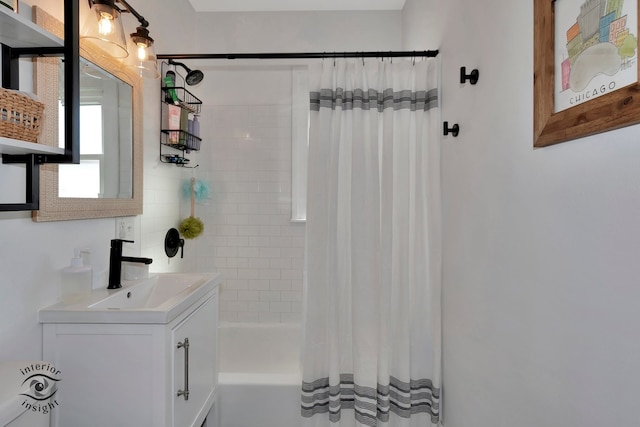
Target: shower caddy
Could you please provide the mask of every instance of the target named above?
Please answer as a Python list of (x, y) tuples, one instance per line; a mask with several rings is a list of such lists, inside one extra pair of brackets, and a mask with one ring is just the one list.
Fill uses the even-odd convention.
[[(183, 128), (177, 128), (171, 127), (166, 123), (162, 123), (160, 137), (160, 161), (163, 163), (171, 163), (183, 167), (190, 167), (190, 160), (184, 155), (194, 151), (199, 151), (202, 139), (197, 135), (188, 131)], [(161, 117), (164, 117), (164, 111), (171, 103), (166, 101), (170, 98), (170, 92), (175, 92), (178, 100), (176, 105), (180, 107), (181, 113), (185, 113), (192, 117), (199, 116), (201, 109), (202, 101), (185, 88), (186, 83), (184, 77), (171, 65), (164, 61), (161, 64), (161, 76), (164, 77), (169, 69), (175, 72), (175, 81), (174, 86), (165, 86), (164, 81), (161, 86)], [(173, 138), (177, 139), (177, 143), (172, 141)]]

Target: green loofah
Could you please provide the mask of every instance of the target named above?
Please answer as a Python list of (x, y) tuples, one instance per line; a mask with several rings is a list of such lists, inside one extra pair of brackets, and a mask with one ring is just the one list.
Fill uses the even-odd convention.
[(195, 178), (191, 178), (190, 184), (191, 202), (191, 216), (183, 220), (179, 228), (180, 233), (187, 239), (193, 239), (199, 236), (202, 232), (204, 228), (204, 224), (199, 218), (195, 217), (195, 192), (194, 190)]
[(187, 239), (193, 239), (197, 237), (201, 234), (204, 229), (204, 225), (202, 221), (198, 218), (191, 216), (182, 221), (179, 228), (180, 233)]

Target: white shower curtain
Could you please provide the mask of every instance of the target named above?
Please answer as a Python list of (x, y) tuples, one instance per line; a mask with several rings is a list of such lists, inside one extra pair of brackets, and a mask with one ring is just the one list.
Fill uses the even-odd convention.
[(441, 335), (440, 304), (441, 264), (440, 164), (439, 59), (420, 61), (326, 60), (310, 70), (311, 99), (306, 240), (306, 287), (302, 398), (302, 425), (306, 427), (355, 426), (425, 427), (438, 425), (440, 417)]

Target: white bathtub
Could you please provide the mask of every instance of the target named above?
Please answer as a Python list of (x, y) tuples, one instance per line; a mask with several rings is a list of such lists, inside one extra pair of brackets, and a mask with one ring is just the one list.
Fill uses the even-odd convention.
[(218, 397), (219, 427), (297, 427), (300, 423), (300, 390), (301, 384), (300, 351), (301, 334), (299, 325), (284, 324), (224, 323), (219, 326), (219, 376)]

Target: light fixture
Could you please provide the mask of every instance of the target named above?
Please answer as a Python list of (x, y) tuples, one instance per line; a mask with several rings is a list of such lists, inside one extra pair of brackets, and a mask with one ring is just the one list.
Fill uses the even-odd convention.
[(187, 73), (185, 80), (188, 85), (195, 85), (199, 83), (203, 80), (204, 75), (202, 71), (198, 70), (192, 70), (182, 63), (169, 59), (169, 65), (177, 65), (183, 67)]
[(138, 60), (143, 61), (148, 60), (149, 54), (149, 50), (152, 49), (153, 43), (153, 39), (149, 35), (149, 31), (145, 28), (140, 26), (136, 28), (136, 32), (130, 35), (132, 40), (136, 46), (136, 56)]
[(149, 78), (154, 79), (160, 77), (157, 65), (157, 59), (153, 45), (153, 39), (149, 36), (149, 32), (146, 27), (140, 26), (136, 28), (136, 32), (131, 34), (129, 46), (130, 53), (126, 60), (126, 65), (134, 68), (142, 78)]
[(115, 58), (125, 58), (128, 54), (124, 29), (120, 15), (121, 11), (115, 4), (115, 0), (88, 0), (92, 11), (86, 18), (80, 37), (85, 39), (89, 39), (109, 55)]
[[(141, 15), (125, 0), (87, 0), (92, 11), (86, 20), (80, 37), (90, 39), (102, 49), (107, 55), (117, 59), (123, 59), (123, 65), (134, 68), (142, 78), (156, 78), (160, 76), (157, 66), (157, 59), (153, 46), (154, 40), (150, 37), (148, 28), (149, 22)], [(129, 12), (140, 22), (134, 33), (130, 33), (130, 39), (125, 38), (121, 16), (121, 12)], [(123, 8), (117, 7), (116, 2), (120, 4)]]

